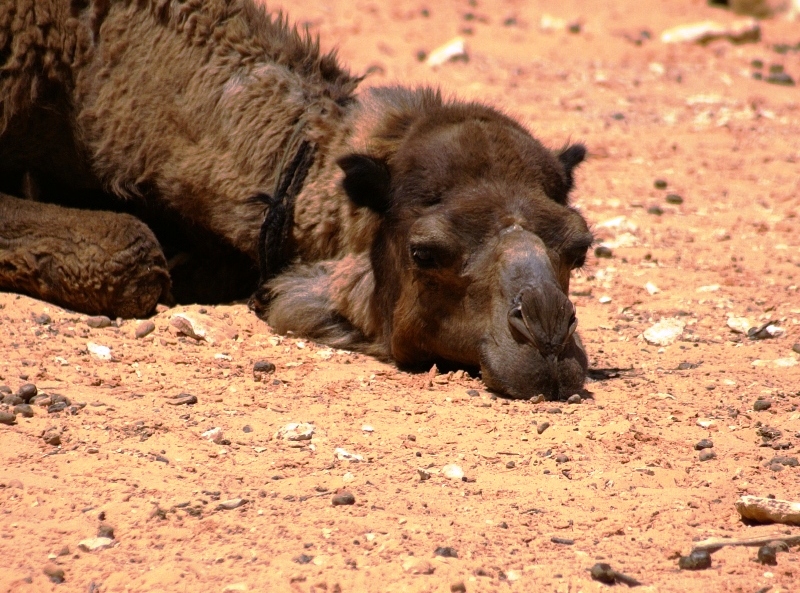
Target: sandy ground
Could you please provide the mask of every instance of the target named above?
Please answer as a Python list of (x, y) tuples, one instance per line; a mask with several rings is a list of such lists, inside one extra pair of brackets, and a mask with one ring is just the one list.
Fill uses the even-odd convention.
[[(148, 336), (137, 339), (138, 319), (93, 329), (85, 316), (14, 294), (0, 294), (0, 382), (15, 392), (26, 382), (38, 387), (32, 416), (0, 429), (0, 591), (283, 591), (300, 592), (409, 591), (599, 591), (608, 586), (591, 580), (588, 569), (600, 561), (644, 583), (640, 591), (800, 591), (800, 556), (796, 548), (778, 553), (776, 566), (758, 564), (754, 548), (725, 548), (713, 554), (710, 569), (681, 571), (677, 561), (701, 538), (800, 533), (800, 527), (743, 524), (733, 506), (741, 494), (800, 499), (800, 468), (791, 465), (800, 441), (800, 168), (800, 90), (755, 79), (776, 64), (800, 82), (800, 24), (777, 18), (763, 21), (760, 42), (666, 45), (658, 37), (668, 27), (710, 18), (730, 23), (736, 16), (700, 1), (615, 0), (610, 2), (486, 0), (433, 3), (299, 0), (285, 5), (295, 20), (305, 23), (357, 71), (372, 71), (365, 84), (435, 84), (460, 97), (489, 102), (516, 116), (549, 146), (585, 141), (591, 156), (578, 173), (575, 201), (612, 257), (593, 257), (571, 285), (595, 377), (582, 404), (508, 401), (486, 392), (479, 380), (457, 373), (412, 375), (369, 358), (274, 334), (241, 304), (161, 310)], [(417, 58), (460, 34), (466, 39), (469, 59), (432, 69)], [(646, 342), (642, 333), (665, 319), (683, 329), (676, 341), (662, 347)], [(201, 341), (176, 334), (169, 320), (183, 311), (207, 334)], [(783, 334), (755, 341), (728, 326), (758, 327), (771, 321)], [(312, 423), (311, 440), (290, 441), (277, 432), (290, 423)], [(114, 529), (110, 547), (86, 552), (78, 543)], [(716, 456), (702, 462), (695, 444), (710, 439)], [(277, 369), (255, 381), (254, 363), (269, 360)], [(353, 494), (355, 505), (333, 505), (339, 489)], [(564, 20), (549, 31), (541, 31), (542, 15)], [(463, 470), (464, 479), (449, 477), (452, 464)], [(180, 404), (179, 394), (196, 396), (195, 404)], [(754, 411), (755, 400), (767, 400), (770, 408)], [(217, 427), (216, 443), (201, 435)]]

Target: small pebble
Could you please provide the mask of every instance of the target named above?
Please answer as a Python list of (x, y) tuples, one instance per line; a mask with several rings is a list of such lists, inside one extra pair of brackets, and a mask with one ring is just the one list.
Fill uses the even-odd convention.
[(647, 213), (650, 214), (654, 215), (659, 216), (663, 215), (664, 211), (663, 210), (660, 206), (656, 205), (652, 206), (651, 206), (647, 209)]
[(774, 472), (784, 471), (783, 470), (783, 464), (773, 463), (769, 465), (769, 469)]
[(590, 575), (593, 580), (596, 580), (605, 584), (612, 585), (618, 582), (628, 585), (630, 587), (640, 586), (642, 583), (635, 579), (612, 569), (610, 565), (606, 563), (596, 563), (590, 570)]
[(225, 510), (233, 510), (242, 506), (248, 502), (244, 499), (236, 498), (220, 502), (217, 506), (218, 509)]
[(56, 584), (62, 584), (65, 580), (65, 571), (61, 568), (54, 564), (50, 563), (44, 566), (43, 572), (48, 578), (52, 582)]
[(313, 561), (314, 557), (306, 554), (302, 554), (292, 559), (294, 562), (302, 565), (307, 564)]
[(784, 72), (771, 73), (766, 79), (766, 82), (773, 84), (787, 86), (794, 86), (795, 82), (793, 78), (788, 74)]
[(13, 425), (16, 420), (15, 414), (11, 413), (0, 411), (0, 424), (9, 425)]
[[(478, 397), (480, 394), (477, 390), (473, 389), (469, 389), (466, 393), (471, 397)], [(798, 344), (798, 348), (800, 348), (800, 344)]]
[(18, 389), (17, 395), (22, 398), (25, 403), (29, 403), (31, 399), (37, 395), (38, 391), (37, 387), (34, 384), (28, 383), (23, 385)]
[(657, 189), (662, 189), (662, 190), (667, 188), (667, 181), (662, 179), (657, 179), (655, 180), (654, 181), (654, 187)]
[(558, 454), (555, 458), (556, 463), (565, 463), (570, 461), (570, 459), (567, 455), (563, 454)]
[(764, 411), (770, 409), (772, 405), (772, 401), (761, 399), (757, 399), (753, 405), (753, 411)]
[(800, 462), (799, 462), (797, 457), (781, 456), (777, 456), (768, 462), (770, 464), (778, 464), (791, 467), (796, 467), (800, 466)]
[(575, 543), (574, 539), (567, 538), (563, 538), (554, 536), (550, 538), (551, 542), (556, 544), (565, 545), (572, 545)]
[(61, 443), (61, 437), (60, 432), (55, 430), (51, 430), (45, 432), (42, 438), (48, 444), (54, 446), (59, 446)]
[(508, 461), (506, 464), (506, 468), (509, 469), (511, 469), (515, 468), (516, 465), (514, 461), (512, 460), (513, 461)]
[(112, 538), (104, 537), (97, 537), (83, 540), (78, 543), (78, 547), (85, 552), (92, 552), (108, 548), (114, 545), (114, 541)]
[(603, 258), (608, 259), (613, 257), (613, 251), (609, 246), (601, 245), (595, 248), (594, 253), (597, 258)]
[(43, 314), (33, 316), (35, 322), (41, 325), (47, 325), (52, 323), (52, 319), (47, 313), (41, 313)]
[(467, 589), (463, 581), (457, 581), (450, 584), (450, 589), (451, 593), (466, 593)]
[(796, 353), (800, 354), (800, 343), (796, 343), (792, 346), (792, 350)]
[(616, 581), (616, 571), (614, 571), (608, 563), (596, 563), (590, 570), (590, 575), (592, 579), (606, 584), (613, 585)]
[(9, 394), (13, 393), (12, 390), (9, 386), (5, 385), (0, 385), (0, 393), (5, 394)]
[(679, 568), (683, 570), (703, 570), (709, 568), (711, 565), (711, 558), (710, 553), (706, 550), (694, 550), (687, 556), (681, 556), (679, 560)]
[(312, 423), (289, 423), (275, 432), (274, 438), (294, 442), (311, 440), (315, 432), (316, 428)]
[(764, 63), (763, 60), (759, 59), (754, 59), (750, 62), (751, 67), (755, 68), (760, 69), (764, 67)]
[(545, 421), (546, 422), (543, 422), (537, 426), (537, 433), (541, 435), (546, 429), (550, 427), (550, 423)]
[(173, 396), (167, 399), (166, 403), (173, 406), (182, 405), (190, 405), (195, 404), (199, 401), (196, 396), (190, 394), (182, 393), (177, 396)]
[(69, 406), (67, 402), (61, 401), (48, 406), (47, 413), (55, 413), (60, 412), (64, 410)]
[(108, 327), (112, 325), (111, 319), (106, 316), (98, 315), (100, 316), (91, 316), (86, 319), (86, 325), (92, 328), (98, 329)]
[(683, 203), (683, 199), (680, 195), (672, 193), (673, 194), (668, 194), (665, 199), (667, 203), (675, 205), (678, 205)]
[(333, 496), (331, 501), (333, 506), (344, 506), (351, 505), (355, 504), (355, 498), (353, 494), (347, 491), (343, 491), (338, 493)]
[(547, 413), (552, 414), (561, 414), (562, 412), (561, 408), (555, 407), (553, 408), (549, 408), (547, 411)]
[(415, 575), (432, 575), (435, 571), (435, 567), (427, 560), (413, 557), (409, 557), (402, 565), (403, 570), (407, 573)]
[(455, 548), (447, 546), (449, 547), (437, 547), (434, 551), (434, 555), (443, 557), (448, 558), (458, 558), (458, 554)]
[(702, 462), (711, 460), (716, 458), (717, 456), (716, 452), (711, 449), (705, 449), (700, 452), (699, 456), (699, 460)]
[(259, 382), (264, 381), (268, 375), (274, 373), (276, 369), (275, 365), (271, 362), (267, 361), (256, 361), (253, 366), (253, 375), (254, 381)]
[(459, 465), (455, 464), (447, 464), (442, 469), (442, 475), (447, 478), (453, 480), (460, 480), (465, 476), (463, 469)]
[(253, 430), (251, 426), (247, 425), (245, 425), (242, 430), (243, 430), (244, 433), (251, 433)]
[(97, 537), (104, 538), (114, 539), (115, 538), (113, 526), (103, 523), (99, 527)]
[(702, 439), (694, 445), (695, 450), (701, 450), (706, 449), (713, 448), (713, 442), (709, 439)]
[(2, 398), (2, 403), (9, 406), (15, 406), (24, 402), (18, 395), (9, 394)]
[(567, 404), (578, 404), (582, 403), (582, 399), (580, 395), (578, 394), (572, 394), (566, 401)]
[(144, 338), (155, 330), (155, 326), (154, 322), (149, 320), (145, 320), (138, 324), (135, 330), (135, 337), (138, 339)]
[(768, 545), (763, 545), (758, 549), (757, 556), (758, 560), (761, 564), (775, 566), (773, 565), (777, 565), (776, 551), (775, 547)]

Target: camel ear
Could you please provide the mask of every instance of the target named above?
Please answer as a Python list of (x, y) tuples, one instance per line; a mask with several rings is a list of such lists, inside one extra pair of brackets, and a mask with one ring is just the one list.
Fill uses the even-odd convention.
[(574, 183), (573, 172), (574, 168), (584, 160), (586, 156), (587, 150), (585, 146), (581, 144), (575, 144), (567, 147), (558, 154), (558, 158), (564, 167), (567, 181), (567, 193), (571, 190)]
[(380, 214), (386, 213), (390, 205), (390, 175), (389, 170), (385, 162), (376, 159), (367, 155), (354, 153), (341, 157), (337, 161), (338, 166), (344, 171), (345, 175), (342, 185), (349, 198), (358, 206), (368, 208)]

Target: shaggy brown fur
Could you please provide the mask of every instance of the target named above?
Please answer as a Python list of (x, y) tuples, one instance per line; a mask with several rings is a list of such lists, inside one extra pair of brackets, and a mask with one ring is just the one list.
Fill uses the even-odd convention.
[[(567, 205), (574, 167), (585, 158), (580, 144), (552, 154), (514, 121), (483, 105), (444, 101), (437, 91), (396, 88), (370, 89), (356, 96), (358, 80), (338, 65), (333, 55), (320, 55), (318, 44), (247, 0), (11, 0), (0, 5), (0, 190), (81, 208), (128, 210), (150, 223), (166, 253), (175, 290), (190, 299), (201, 285), (237, 285), (252, 292), (259, 263), (267, 281), (252, 299), (253, 307), (279, 331), (293, 331), (342, 348), (360, 349), (411, 366), (441, 360), (480, 367), (489, 386), (515, 397), (563, 397), (582, 388), (587, 359), (575, 332), (574, 308), (567, 298), (570, 270), (581, 265), (592, 239), (583, 218)], [(115, 295), (166, 292), (164, 258), (148, 229), (122, 214), (92, 212), (82, 216), (47, 204), (0, 199), (0, 218), (38, 210), (47, 223), (23, 222), (0, 234), (0, 288), (19, 290), (88, 312), (144, 316), (153, 308), (152, 298), (119, 302), (87, 289), (83, 274), (43, 277), (44, 267), (36, 257), (27, 271), (3, 265), (10, 247), (84, 262), (86, 273)], [(126, 278), (101, 274), (106, 262), (126, 260), (133, 271)], [(116, 245), (102, 243), (128, 223), (138, 243), (122, 232)], [(24, 190), (22, 180), (37, 179), (37, 191)], [(73, 235), (60, 234), (53, 222), (60, 219)], [(282, 274), (286, 259), (299, 262)], [(89, 254), (97, 243), (108, 253)], [(66, 246), (63, 236), (83, 239)], [(225, 283), (215, 275), (230, 273)]]

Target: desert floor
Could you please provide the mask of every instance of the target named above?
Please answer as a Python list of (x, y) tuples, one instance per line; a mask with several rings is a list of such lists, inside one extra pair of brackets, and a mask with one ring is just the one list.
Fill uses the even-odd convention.
[[(677, 559), (703, 538), (800, 534), (800, 527), (743, 524), (733, 505), (742, 494), (800, 499), (800, 290), (800, 87), (766, 82), (778, 66), (800, 83), (800, 22), (778, 17), (761, 21), (760, 41), (664, 44), (663, 30), (709, 18), (728, 24), (740, 17), (702, 1), (463, 0), (459, 2), (298, 0), (283, 6), (356, 71), (371, 72), (364, 85), (433, 84), (460, 98), (488, 102), (517, 117), (550, 147), (577, 140), (589, 146), (589, 158), (579, 169), (574, 200), (612, 257), (592, 257), (570, 286), (594, 372), (583, 403), (509, 401), (487, 392), (479, 380), (460, 373), (407, 373), (367, 357), (275, 334), (242, 304), (179, 307), (157, 313), (154, 333), (136, 338), (137, 319), (99, 329), (88, 327), (85, 316), (15, 294), (0, 294), (0, 382), (15, 392), (27, 382), (48, 396), (34, 404), (34, 415), (0, 429), (0, 591), (217, 591), (361, 592), (366, 591), (601, 591), (608, 586), (592, 580), (588, 569), (600, 561), (641, 582), (643, 592), (800, 591), (800, 555), (795, 547), (778, 553), (775, 567), (756, 563), (756, 547), (726, 547), (714, 553), (710, 569), (680, 571)], [(434, 69), (419, 58), (461, 34), (469, 57)], [(182, 311), (206, 329), (208, 339), (197, 341), (169, 330), (171, 317)], [(651, 345), (643, 333), (665, 319), (683, 330), (670, 345)], [(312, 439), (290, 442), (277, 432), (290, 423), (313, 423)], [(770, 322), (783, 333), (755, 340), (730, 328), (759, 327)], [(78, 544), (113, 528), (111, 547), (87, 552)], [(274, 362), (275, 372), (256, 382), (252, 368), (257, 361)], [(710, 439), (716, 456), (702, 462), (696, 443)], [(332, 504), (340, 488), (354, 495), (354, 505)], [(47, 412), (59, 394), (70, 400), (64, 411)], [(196, 404), (175, 404), (179, 394), (195, 395)], [(448, 478), (452, 464), (461, 467), (465, 480)], [(110, 349), (110, 361), (96, 357), (96, 344)], [(201, 436), (218, 427), (216, 442)], [(756, 412), (757, 399), (772, 404)]]

